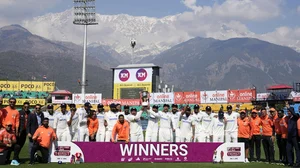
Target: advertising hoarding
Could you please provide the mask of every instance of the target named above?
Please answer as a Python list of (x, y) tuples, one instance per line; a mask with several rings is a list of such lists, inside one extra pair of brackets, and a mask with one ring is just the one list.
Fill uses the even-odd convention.
[(219, 91), (201, 91), (200, 94), (201, 98), (200, 103), (205, 104), (223, 103), (227, 103), (228, 100), (227, 95), (227, 90), (221, 90)]
[(39, 91), (46, 92), (53, 92), (55, 89), (55, 82), (51, 81), (0, 81), (0, 89), (4, 91), (30, 91), (35, 92)]
[[(16, 105), (23, 105), (25, 102), (29, 102), (31, 106), (32, 105), (36, 105), (37, 104), (44, 105), (46, 104), (46, 100), (44, 99), (16, 99), (17, 101), (16, 100)], [(7, 98), (3, 99), (3, 105), (9, 105), (9, 99), (5, 99)]]
[(256, 99), (256, 90), (250, 89), (244, 89), (240, 90), (228, 90), (228, 103), (251, 103), (251, 101)]
[(102, 101), (102, 94), (100, 93), (86, 93), (84, 98), (83, 94), (72, 94), (72, 99), (74, 104), (83, 104), (87, 102), (89, 102), (91, 104), (100, 104)]
[(173, 104), (174, 102), (174, 93), (172, 92), (170, 93), (151, 93), (150, 96), (150, 104)]
[(127, 69), (115, 69), (114, 74), (114, 91), (113, 98), (116, 99), (138, 99), (139, 97), (139, 92), (141, 91), (145, 91), (152, 92), (152, 68), (129, 68)]
[(200, 91), (196, 91), (194, 92), (174, 92), (174, 100), (175, 104), (199, 104), (200, 102)]

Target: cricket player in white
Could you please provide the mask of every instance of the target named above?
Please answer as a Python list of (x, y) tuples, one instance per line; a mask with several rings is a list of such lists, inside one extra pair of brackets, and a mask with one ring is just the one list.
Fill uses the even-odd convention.
[[(159, 117), (157, 117), (153, 115), (152, 116), (151, 113), (148, 121), (148, 125), (146, 131), (146, 135), (145, 142), (157, 142), (158, 140), (158, 129)], [(158, 112), (158, 107), (157, 105), (153, 105), (151, 110), (152, 111), (156, 113)]]
[(47, 107), (47, 111), (43, 112), (44, 114), (44, 118), (48, 118), (49, 120), (49, 124), (48, 125), (52, 128), (54, 128), (54, 124), (55, 114), (56, 114), (58, 113), (54, 113), (53, 106), (54, 105), (48, 105)]
[(78, 128), (79, 116), (77, 112), (76, 106), (75, 104), (71, 104), (69, 105), (71, 114), (70, 118), (71, 122), (70, 129), (72, 140), (72, 141), (76, 141), (74, 142), (78, 141)]
[(207, 106), (205, 112), (200, 112), (201, 114), (201, 130), (199, 136), (199, 142), (211, 142), (212, 140), (212, 129), (211, 131), (212, 127), (212, 114), (211, 112), (212, 110), (210, 106)]
[(59, 142), (60, 141), (71, 141), (70, 126), (69, 128), (70, 115), (68, 111), (66, 109), (67, 105), (63, 103), (60, 107), (61, 107), (61, 112), (56, 114), (54, 120), (53, 127), (56, 132), (56, 134)]
[(96, 141), (99, 142), (104, 142), (105, 140), (105, 133), (106, 127), (104, 117), (104, 108), (103, 104), (98, 104), (97, 107), (98, 110), (96, 116), (97, 114), (98, 124), (99, 122), (98, 130), (96, 136)]
[[(52, 128), (54, 128), (54, 123), (55, 115), (59, 112), (55, 112), (54, 114), (53, 105), (52, 106), (51, 104), (47, 106), (47, 111), (43, 112), (44, 116), (44, 118), (48, 118), (49, 120), (48, 126)], [(51, 156), (50, 158), (52, 151), (52, 143), (51, 146), (49, 149), (49, 155), (48, 162), (51, 162)]]
[(180, 116), (181, 122), (180, 130), (181, 134), (181, 138), (180, 142), (192, 142), (194, 141), (195, 133), (195, 125), (194, 118), (191, 114), (191, 110), (190, 107), (185, 107), (183, 112), (181, 114), (181, 118)]
[(172, 138), (173, 136), (173, 142), (180, 142), (181, 138), (180, 133), (180, 129), (179, 124), (181, 112), (178, 111), (178, 105), (174, 104), (172, 104), (172, 110), (171, 114), (172, 118), (173, 130)]
[(124, 106), (124, 111), (125, 117), (126, 119), (126, 116), (130, 114), (129, 109), (130, 107), (127, 105)]
[(84, 104), (84, 108), (82, 108), (78, 109), (76, 113), (78, 113), (78, 141), (81, 142), (88, 142), (89, 140), (89, 131), (87, 125), (88, 116), (90, 111), (90, 108), (91, 106), (89, 102), (88, 102)]
[(200, 112), (200, 108), (198, 104), (194, 105), (194, 112), (192, 116), (194, 117), (193, 121), (194, 119), (195, 129), (195, 135), (194, 142), (200, 142), (201, 137), (200, 139), (200, 137), (201, 133), (200, 133), (202, 130), (202, 123), (201, 125), (202, 118), (202, 114)]
[(225, 142), (228, 143), (237, 143), (238, 137), (238, 128), (237, 121), (240, 116), (239, 113), (235, 112), (232, 111), (232, 107), (233, 106), (229, 105), (227, 107), (227, 112), (224, 116), (227, 122), (225, 128)]
[(117, 112), (116, 106), (113, 102), (111, 105), (110, 103), (110, 111), (106, 112), (104, 117), (105, 121), (107, 124), (105, 138), (105, 142), (110, 142), (111, 140), (112, 131), (114, 126), (117, 122), (119, 115), (122, 114), (124, 115), (124, 112)]
[(173, 142), (172, 138), (173, 128), (172, 121), (172, 117), (169, 111), (169, 105), (166, 104), (165, 103), (163, 112), (159, 111), (157, 113), (153, 111), (149, 110), (150, 114), (151, 115), (152, 115), (159, 118), (160, 123), (159, 130), (159, 142)]
[(224, 138), (225, 126), (226, 122), (224, 118), (224, 113), (221, 109), (218, 113), (218, 117), (213, 117), (212, 122), (212, 128), (213, 142), (224, 142)]
[[(144, 137), (143, 133), (142, 124), (140, 119), (141, 115), (142, 114), (144, 109), (140, 110), (138, 113), (136, 108), (132, 108), (131, 110), (131, 114), (127, 116), (127, 120), (129, 121), (130, 125), (130, 142), (144, 142)], [(144, 108), (144, 106), (142, 107)], [(147, 109), (147, 106), (146, 107)]]

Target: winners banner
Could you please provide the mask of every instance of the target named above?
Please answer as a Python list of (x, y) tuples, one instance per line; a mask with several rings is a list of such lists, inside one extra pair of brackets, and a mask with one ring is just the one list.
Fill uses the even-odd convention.
[(58, 142), (58, 144), (52, 149), (51, 162), (56, 162), (61, 161), (67, 163), (75, 156), (79, 154), (81, 162), (91, 163), (108, 162), (122, 163), (135, 162), (210, 162), (223, 160), (225, 162), (244, 162), (245, 157), (244, 152), (244, 144), (242, 143), (168, 143), (131, 143), (127, 144), (123, 143), (97, 142)]

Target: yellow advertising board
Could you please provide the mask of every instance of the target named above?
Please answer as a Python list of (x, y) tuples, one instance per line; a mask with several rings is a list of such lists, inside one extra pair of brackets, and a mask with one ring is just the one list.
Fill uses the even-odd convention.
[(152, 91), (152, 82), (133, 82), (131, 83), (122, 83), (114, 84), (114, 92), (113, 99), (139, 99), (139, 91), (148, 91), (150, 94)]
[(35, 92), (39, 91), (44, 92), (51, 92), (55, 90), (55, 82), (51, 81), (0, 81), (0, 89), (3, 91), (28, 91)]
[[(35, 104), (45, 105), (46, 103), (45, 99), (17, 99), (16, 105), (23, 105), (24, 102), (29, 102), (31, 106), (32, 105), (37, 105)], [(9, 99), (3, 99), (3, 105), (8, 105), (9, 103)]]

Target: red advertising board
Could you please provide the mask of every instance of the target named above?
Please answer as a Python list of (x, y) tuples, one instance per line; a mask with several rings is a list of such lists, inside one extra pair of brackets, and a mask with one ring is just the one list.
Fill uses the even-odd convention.
[(228, 102), (231, 103), (251, 103), (251, 100), (256, 98), (256, 90), (254, 89), (243, 89), (241, 90), (228, 90)]
[(175, 92), (174, 95), (174, 100), (175, 104), (199, 104), (200, 102), (200, 91), (197, 91), (193, 92)]
[(293, 100), (295, 102), (300, 102), (300, 97), (294, 97)]
[(103, 99), (102, 102), (102, 104), (106, 106), (107, 105), (109, 105), (113, 103), (118, 104), (116, 103), (123, 105), (121, 106), (125, 105), (134, 106), (140, 105), (140, 99)]

